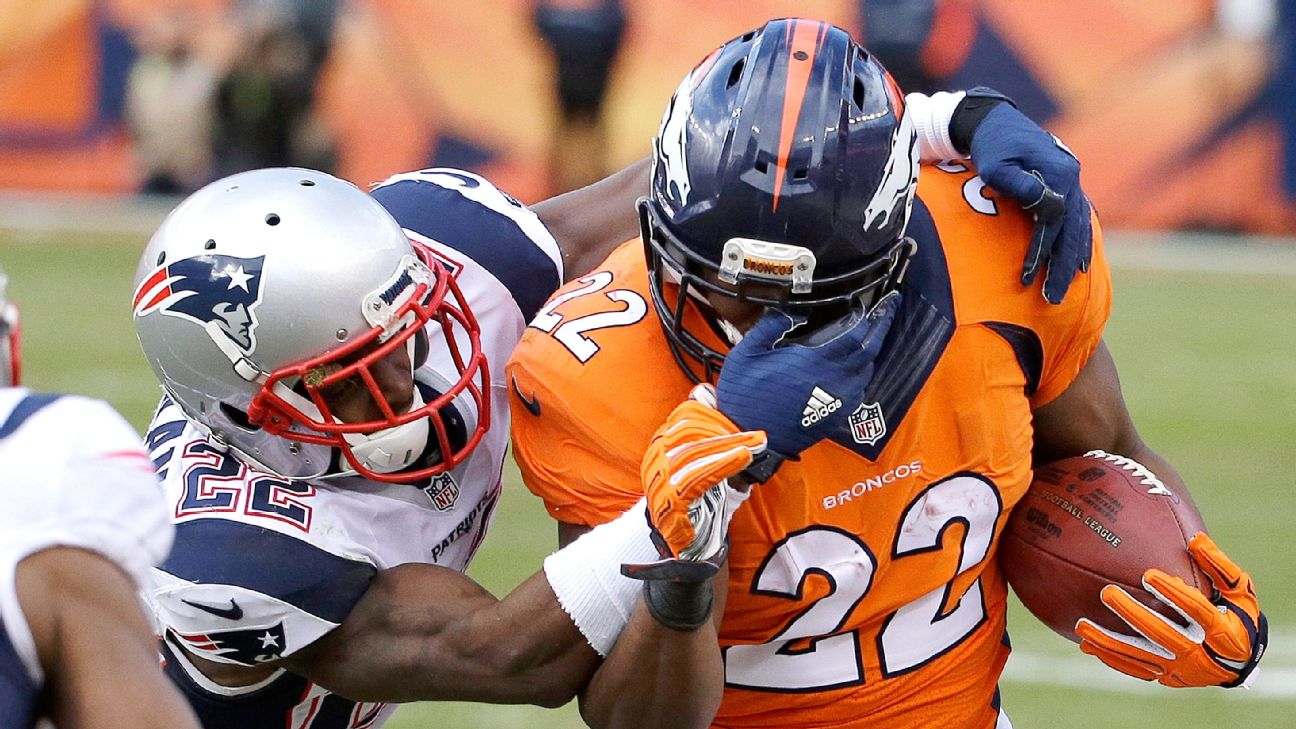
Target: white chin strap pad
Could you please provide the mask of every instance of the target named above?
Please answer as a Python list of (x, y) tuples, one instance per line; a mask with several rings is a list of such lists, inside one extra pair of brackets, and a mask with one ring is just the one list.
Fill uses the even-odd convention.
[[(407, 467), (426, 449), (430, 430), (429, 420), (425, 417), (406, 424), (378, 431), (371, 434), (343, 434), (343, 439), (347, 442), (356, 458), (368, 469), (378, 473), (391, 473)], [(425, 404), (419, 391), (415, 388), (411, 410), (420, 407)]]

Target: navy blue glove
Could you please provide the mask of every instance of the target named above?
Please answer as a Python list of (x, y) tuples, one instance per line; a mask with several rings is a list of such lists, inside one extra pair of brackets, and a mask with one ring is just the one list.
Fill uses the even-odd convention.
[(764, 430), (768, 437), (768, 450), (783, 458), (793, 458), (840, 427), (859, 406), (875, 370), (875, 363), (899, 305), (901, 294), (892, 291), (866, 315), (860, 310), (818, 329), (798, 341), (786, 341), (804, 321), (775, 310), (764, 315), (726, 357), (717, 384), (718, 408), (743, 430)]
[(1061, 303), (1077, 271), (1087, 271), (1092, 253), (1092, 233), (1089, 203), (1079, 185), (1080, 163), (1059, 141), (1009, 103), (997, 103), (975, 127), (970, 140), (970, 156), (982, 180), (992, 189), (1015, 199), (1035, 217), (1036, 225), (1021, 275), (1022, 285), (1030, 285), (1042, 268), (1047, 267), (1043, 288), (1044, 297), (1052, 304)]

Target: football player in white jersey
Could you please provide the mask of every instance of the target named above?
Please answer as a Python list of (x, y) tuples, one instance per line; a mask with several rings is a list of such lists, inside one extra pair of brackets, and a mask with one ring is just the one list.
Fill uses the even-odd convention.
[(148, 569), (165, 557), (173, 531), (156, 477), (138, 436), (107, 403), (81, 397), (38, 394), (18, 386), (17, 310), (5, 299), (5, 273), (0, 272), (0, 728), (27, 729), (46, 717), (65, 729), (127, 727), (197, 727), (193, 713), (159, 670), (152, 631), (136, 592), (148, 579)]
[[(176, 547), (155, 573), (149, 598), (162, 630), (167, 670), (208, 727), (366, 727), (379, 725), (393, 710), (385, 702), (438, 699), (559, 705), (584, 687), (637, 605), (638, 583), (619, 577), (620, 563), (656, 559), (641, 509), (577, 559), (555, 559), (501, 602), (461, 575), (482, 540), (499, 496), (508, 435), (506, 359), (529, 321), (558, 286), (589, 271), (614, 246), (638, 235), (633, 200), (648, 187), (645, 161), (593, 186), (526, 208), (476, 174), (438, 168), (394, 176), (367, 193), (325, 174), (299, 169), (257, 170), (214, 182), (178, 205), (150, 241), (137, 268), (133, 308), (141, 345), (165, 392), (146, 441), (173, 507)], [(666, 653), (715, 642), (704, 630), (668, 630), (636, 611), (634, 649)], [(643, 680), (688, 682), (696, 662), (644, 661)], [(926, 146), (934, 136), (950, 147), (947, 127), (962, 96), (930, 105)], [(610, 660), (635, 661), (635, 652), (619, 651)]]

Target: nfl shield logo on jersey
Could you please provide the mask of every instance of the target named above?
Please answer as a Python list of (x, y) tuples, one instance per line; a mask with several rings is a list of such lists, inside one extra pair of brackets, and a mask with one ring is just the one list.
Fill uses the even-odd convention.
[(447, 511), (455, 505), (460, 492), (458, 485), (449, 473), (444, 473), (434, 476), (423, 490), (430, 498), (435, 508), (441, 511)]
[(886, 425), (880, 405), (876, 403), (870, 403), (860, 405), (849, 417), (848, 421), (853, 439), (859, 444), (873, 445), (886, 434)]

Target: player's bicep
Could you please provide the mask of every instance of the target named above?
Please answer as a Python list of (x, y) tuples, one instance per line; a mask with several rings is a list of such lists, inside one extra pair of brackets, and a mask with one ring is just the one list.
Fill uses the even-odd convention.
[(1142, 443), (1124, 401), (1116, 366), (1106, 345), (1101, 342), (1069, 386), (1052, 401), (1034, 411), (1034, 459), (1037, 465), (1097, 449), (1119, 454), (1131, 455), (1142, 449)]
[(437, 686), (438, 668), (445, 665), (450, 642), (445, 630), (464, 614), (493, 606), (498, 600), (468, 578), (451, 570), (430, 565), (406, 564), (379, 572), (340, 626), (278, 663), (339, 694), (369, 700), (423, 700), (435, 698), (423, 685)]
[(650, 158), (644, 158), (594, 184), (534, 204), (530, 207), (551, 232), (561, 251), (565, 266), (564, 282), (571, 281), (587, 273), (605, 259), (616, 247), (638, 235), (638, 218), (634, 204), (638, 197), (647, 194), (649, 187)]

